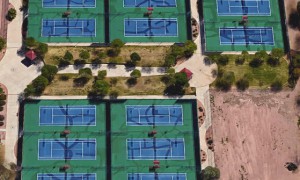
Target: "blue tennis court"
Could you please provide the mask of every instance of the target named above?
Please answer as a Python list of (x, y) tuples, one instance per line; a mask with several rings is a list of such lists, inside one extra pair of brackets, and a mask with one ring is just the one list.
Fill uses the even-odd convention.
[(96, 175), (95, 173), (38, 173), (37, 176), (37, 180), (97, 180)]
[(78, 8), (88, 8), (95, 7), (96, 5), (96, 1), (94, 0), (43, 0), (43, 7), (46, 8), (67, 8), (65, 7), (73, 8), (71, 7)]
[(88, 105), (86, 106), (41, 106), (39, 110), (40, 126), (91, 126), (95, 126), (96, 124), (96, 108), (97, 107)]
[(255, 44), (270, 45), (274, 45), (274, 41), (273, 30), (271, 27), (259, 28), (253, 28), (247, 27), (249, 28), (220, 28), (220, 44), (223, 45), (234, 45), (232, 44), (241, 45)]
[(124, 7), (176, 7), (176, 0), (124, 0)]
[(128, 174), (128, 180), (186, 180), (187, 178), (185, 173), (132, 173)]
[(270, 1), (270, 0), (217, 0), (218, 14), (220, 16), (227, 16), (234, 15), (232, 16), (245, 15), (265, 16), (271, 14)]
[(129, 37), (163, 37), (178, 36), (178, 23), (176, 18), (163, 19), (157, 18), (158, 19), (150, 18), (135, 18), (131, 19), (124, 19), (124, 32), (125, 30), (124, 36)]
[(126, 114), (127, 126), (151, 126), (155, 125), (162, 126), (168, 126), (183, 125), (183, 117), (182, 106), (178, 105), (128, 105), (130, 106), (126, 106)]
[(50, 36), (59, 37), (92, 37), (96, 35), (96, 23), (95, 19), (74, 19), (66, 18), (64, 19), (43, 19), (42, 22), (42, 36), (45, 37), (52, 37)]
[(96, 139), (92, 138), (90, 139), (67, 139), (69, 140), (61, 139), (43, 139), (38, 141), (38, 148), (39, 154), (38, 156), (39, 160), (63, 160), (67, 159), (74, 160), (95, 160), (96, 158)]
[(133, 160), (161, 160), (165, 159), (178, 160), (184, 160), (185, 158), (185, 150), (184, 139), (182, 138), (170, 138), (166, 139), (162, 138), (132, 138), (127, 140), (128, 159)]

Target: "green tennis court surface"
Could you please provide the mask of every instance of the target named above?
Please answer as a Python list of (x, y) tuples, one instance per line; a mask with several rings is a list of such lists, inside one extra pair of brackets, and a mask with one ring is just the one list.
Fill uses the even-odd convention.
[[(134, 99), (136, 100), (117, 100), (113, 101), (103, 100), (99, 101), (77, 100), (46, 100), (28, 101), (24, 106), (24, 131), (22, 153), (22, 180), (48, 180), (52, 179), (63, 180), (80, 179), (93, 180), (120, 179), (135, 180), (159, 178), (166, 179), (174, 178), (180, 180), (196, 180), (196, 172), (200, 167), (198, 130), (195, 100), (172, 100), (168, 99), (146, 100)], [(139, 112), (139, 116), (147, 116), (146, 120), (139, 123), (127, 121), (127, 111)], [(170, 120), (171, 116), (175, 117), (176, 121)], [(75, 123), (69, 123), (75, 118)]]
[[(241, 50), (254, 51), (265, 50), (269, 51), (276, 47), (277, 48), (284, 48), (284, 44), (283, 40), (280, 15), (278, 1), (276, 0), (251, 0), (247, 1), (239, 0), (234, 1), (226, 0), (218, 0), (212, 1), (208, 0), (204, 0), (203, 4), (205, 43), (205, 51), (210, 52), (235, 51), (243, 51)], [(248, 22), (245, 26), (241, 24), (243, 17), (247, 16)]]

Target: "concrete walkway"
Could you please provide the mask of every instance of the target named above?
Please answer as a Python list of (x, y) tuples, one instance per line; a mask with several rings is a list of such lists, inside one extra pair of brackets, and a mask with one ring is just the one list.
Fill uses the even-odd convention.
[(18, 9), (21, 5), (21, 0), (10, 0), (10, 2), (17, 10), (17, 16), (12, 22), (8, 24), (7, 44), (7, 48), (6, 53), (4, 57), (0, 63), (0, 82), (6, 86), (8, 90), (7, 107), (7, 111), (6, 140), (4, 141), (5, 145), (5, 162), (8, 163), (12, 162), (16, 163), (16, 158), (14, 153), (14, 149), (17, 142), (18, 136), (18, 132), (19, 120), (17, 115), (19, 110), (19, 104), (18, 97), (19, 95), (33, 79), (39, 75), (38, 67), (34, 66), (26, 67), (21, 62), (24, 58), (17, 55), (18, 50), (21, 48), (22, 42), (21, 28), (23, 20), (22, 12), (18, 11)]
[(94, 76), (97, 76), (99, 70), (106, 70), (107, 72), (107, 77), (130, 77), (130, 73), (135, 69), (137, 69), (141, 71), (141, 75), (144, 76), (164, 75), (166, 71), (166, 69), (162, 67), (143, 67), (127, 68), (123, 65), (114, 65), (102, 64), (95, 67), (95, 66), (88, 64), (87, 65), (81, 66), (78, 68), (77, 66), (71, 65), (66, 67), (66, 68), (58, 70), (58, 74), (71, 73), (78, 73), (79, 69), (81, 68), (91, 68)]

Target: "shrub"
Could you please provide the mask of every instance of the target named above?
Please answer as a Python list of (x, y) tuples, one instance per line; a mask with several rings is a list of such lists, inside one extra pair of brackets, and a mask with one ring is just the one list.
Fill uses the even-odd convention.
[(282, 90), (283, 86), (281, 81), (277, 80), (275, 80), (271, 85), (271, 90), (276, 92)]
[(134, 86), (137, 82), (137, 78), (134, 78), (132, 77), (128, 79), (126, 83), (127, 83), (128, 86)]
[(88, 51), (84, 50), (80, 52), (79, 57), (84, 60), (86, 60), (90, 58), (90, 53)]
[(2, 106), (0, 106), (0, 112), (3, 111), (4, 107)]
[(259, 58), (256, 57), (250, 61), (249, 65), (254, 68), (258, 68), (259, 67), (263, 64), (263, 60)]
[(118, 80), (118, 78), (111, 78), (110, 80), (110, 84), (111, 86), (115, 86), (117, 84)]
[(141, 58), (138, 53), (135, 52), (131, 54), (130, 57), (131, 61), (135, 61), (134, 62), (142, 60), (141, 59)]
[(39, 43), (32, 37), (27, 37), (25, 40), (25, 46), (28, 48), (32, 48), (38, 46)]
[(77, 66), (83, 65), (86, 64), (86, 60), (82, 59), (77, 59), (74, 61), (74, 65)]
[(176, 73), (174, 75), (174, 85), (176, 86), (183, 87), (187, 87), (189, 86), (187, 77), (186, 73), (180, 72)]
[(35, 89), (31, 83), (29, 86), (28, 84), (24, 91), (25, 98), (26, 97), (27, 97), (35, 93)]
[(42, 74), (42, 76), (43, 76), (48, 79), (49, 83), (50, 82), (54, 79), (54, 77), (57, 73), (58, 72), (58, 68), (56, 66), (50, 65), (44, 65), (41, 70)]
[(0, 122), (0, 126), (3, 126), (4, 124), (4, 122)]
[(133, 78), (137, 78), (141, 77), (141, 72), (139, 70), (135, 69), (130, 73), (130, 76)]
[(179, 44), (175, 44), (171, 46), (171, 53), (170, 56), (171, 54), (174, 58), (181, 57), (182, 57), (184, 53), (184, 47), (182, 46), (177, 45)]
[(191, 57), (197, 48), (197, 46), (193, 41), (189, 40), (185, 42), (184, 47), (184, 56), (187, 58)]
[(39, 76), (35, 79), (32, 82), (32, 86), (34, 89), (34, 93), (38, 95), (41, 94), (49, 83), (48, 79), (45, 77), (41, 75)]
[(3, 115), (0, 115), (0, 121), (3, 121), (5, 119)]
[(125, 43), (121, 40), (119, 39), (114, 39), (111, 43), (110, 47), (111, 46), (113, 48), (119, 48), (123, 47)]
[(4, 106), (6, 103), (6, 101), (2, 100), (0, 100), (0, 106)]
[(298, 1), (297, 4), (297, 12), (300, 16), (300, 1)]
[(72, 61), (73, 60), (73, 56), (71, 52), (67, 51), (66, 51), (64, 55), (63, 59), (67, 61)]
[(271, 54), (273, 57), (280, 58), (284, 56), (284, 50), (280, 48), (273, 48), (271, 52)]
[(109, 92), (109, 96), (113, 98), (117, 98), (119, 95), (119, 91), (115, 90), (113, 90)]
[(7, 98), (5, 94), (0, 94), (0, 100), (6, 100), (6, 98)]
[(107, 73), (107, 71), (105, 70), (101, 70), (97, 72), (99, 73), (98, 74), (97, 79), (102, 80), (106, 77)]
[(9, 21), (11, 21), (15, 18), (17, 13), (16, 9), (12, 8), (11, 7), (8, 11), (7, 16), (6, 16)]
[(119, 55), (120, 51), (120, 49), (118, 48), (114, 48), (116, 49), (111, 49), (107, 50), (107, 55), (110, 57), (115, 57)]
[(0, 51), (2, 51), (6, 46), (6, 40), (4, 38), (0, 37)]
[(255, 53), (255, 58), (265, 60), (268, 58), (268, 55), (266, 51), (264, 50), (262, 50)]
[(71, 64), (70, 63), (68, 60), (63, 59), (59, 59), (59, 63), (58, 66), (61, 67), (65, 67)]
[(244, 56), (249, 55), (248, 51), (244, 50), (240, 53)]
[(295, 68), (292, 72), (294, 77), (297, 79), (300, 77), (300, 68)]
[(164, 66), (169, 67), (173, 66), (176, 62), (176, 57), (172, 55), (167, 55), (165, 58)]
[(98, 95), (105, 95), (107, 94), (109, 89), (109, 85), (106, 81), (102, 80), (96, 80), (93, 86), (93, 92)]
[(98, 58), (103, 59), (107, 57), (106, 54), (106, 52), (105, 54), (103, 51), (99, 52), (98, 57)]
[(235, 64), (238, 65), (243, 65), (245, 61), (245, 56), (241, 55), (240, 56), (239, 54), (235, 60)]
[(244, 91), (249, 88), (249, 83), (248, 79), (244, 78), (239, 79), (236, 83), (237, 89), (242, 90), (240, 91)]
[(81, 68), (83, 69), (79, 69), (79, 76), (84, 77), (91, 77), (92, 76), (92, 72), (90, 68)]
[(280, 64), (280, 59), (278, 57), (270, 56), (267, 61), (267, 63), (271, 66), (276, 67), (274, 66), (279, 66)]
[(206, 180), (215, 180), (220, 178), (220, 170), (217, 168), (209, 166), (206, 167), (206, 168), (201, 171), (201, 179)]
[(232, 85), (235, 80), (235, 77), (233, 72), (225, 72), (217, 78), (216, 83), (216, 88), (223, 91), (226, 91), (230, 90)]
[(36, 52), (42, 57), (44, 57), (47, 52), (48, 52), (48, 45), (44, 43), (39, 43), (37, 49), (36, 47)]
[(218, 64), (219, 64), (223, 66), (227, 65), (229, 61), (229, 57), (226, 55), (221, 55), (218, 60)]
[(59, 76), (59, 80), (64, 81), (68, 81), (70, 77), (67, 75), (63, 74)]

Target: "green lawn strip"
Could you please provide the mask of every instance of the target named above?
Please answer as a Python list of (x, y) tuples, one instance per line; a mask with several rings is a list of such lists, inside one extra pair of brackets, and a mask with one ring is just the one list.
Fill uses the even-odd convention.
[[(274, 80), (279, 80), (283, 83), (284, 87), (288, 85), (288, 64), (282, 57), (280, 65), (276, 67), (273, 67), (264, 62), (264, 64), (258, 68), (253, 68), (249, 66), (249, 63), (254, 56), (255, 55), (248, 55), (248, 57), (243, 65), (236, 65), (235, 62), (237, 55), (228, 55), (229, 57), (229, 63), (225, 66), (218, 65), (220, 69), (224, 70), (224, 72), (230, 72), (230, 71), (234, 72), (236, 82), (238, 80), (245, 76), (249, 79), (250, 87), (260, 88), (264, 89), (269, 87)], [(212, 85), (213, 86), (215, 85), (215, 81)]]
[[(114, 91), (118, 92), (119, 96), (130, 95), (163, 95), (165, 90), (166, 86), (161, 80), (161, 76), (147, 76), (138, 78), (136, 85), (132, 86), (127, 85), (127, 81), (130, 77), (114, 77), (117, 79), (117, 83), (111, 86), (109, 92)], [(82, 86), (75, 86), (73, 80), (79, 76), (76, 74), (59, 74), (55, 76), (55, 77), (52, 83), (46, 87), (45, 91), (44, 91), (43, 95), (87, 95), (92, 88), (93, 82), (92, 78), (86, 85)], [(191, 95), (195, 95), (195, 88), (187, 88), (186, 93), (184, 94)], [(64, 81), (59, 78), (65, 75), (69, 77), (69, 79)], [(105, 78), (106, 82), (110, 82), (112, 78)]]

